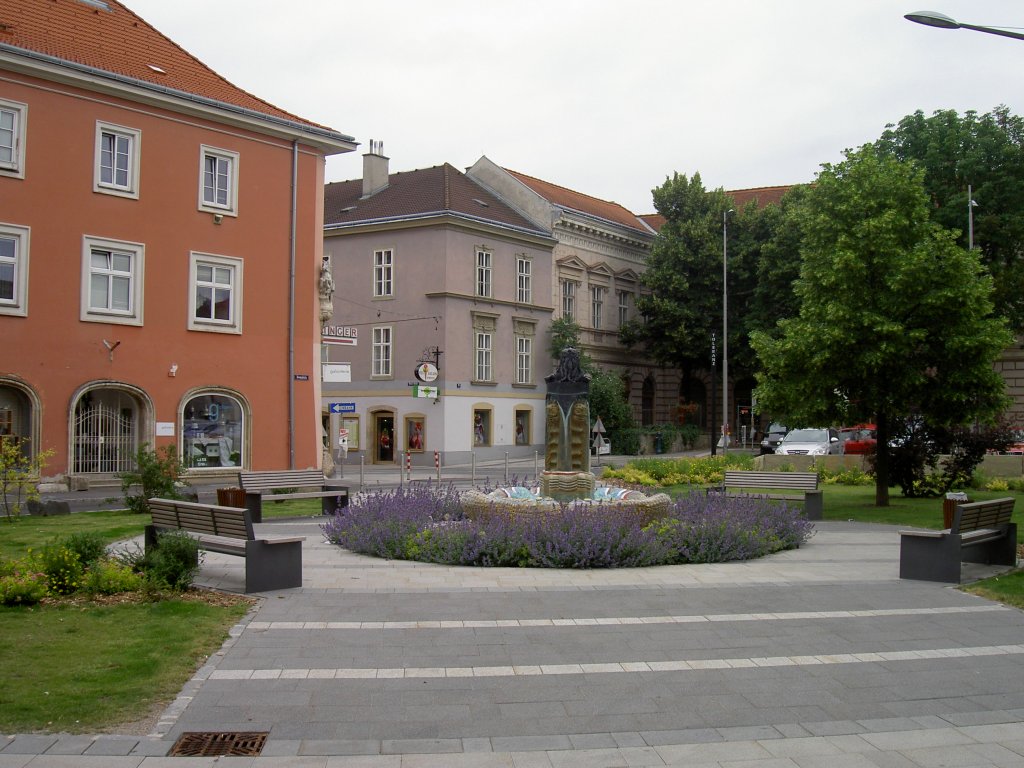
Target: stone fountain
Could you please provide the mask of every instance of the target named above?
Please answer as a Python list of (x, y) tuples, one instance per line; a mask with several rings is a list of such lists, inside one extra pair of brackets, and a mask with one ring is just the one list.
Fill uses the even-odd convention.
[(590, 425), (589, 400), (590, 376), (582, 371), (578, 350), (570, 347), (563, 350), (555, 371), (546, 377), (547, 391), (545, 410), (545, 460), (538, 487), (533, 489), (520, 486), (498, 489), (487, 494), (477, 491), (465, 492), (461, 498), (463, 508), (469, 518), (480, 518), (495, 514), (537, 514), (558, 509), (562, 504), (575, 502), (593, 505), (621, 506), (633, 509), (647, 521), (665, 516), (671, 501), (665, 493), (648, 496), (642, 492), (609, 486), (596, 486), (595, 476), (590, 470)]

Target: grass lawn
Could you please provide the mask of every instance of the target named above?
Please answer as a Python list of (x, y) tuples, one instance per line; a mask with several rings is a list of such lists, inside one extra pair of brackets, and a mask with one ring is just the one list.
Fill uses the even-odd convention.
[(93, 532), (109, 543), (141, 535), (149, 521), (148, 516), (134, 514), (125, 510), (101, 511), (49, 517), (26, 516), (10, 519), (0, 518), (0, 559), (9, 560), (22, 558), (28, 549), (38, 549), (44, 545), (73, 532)]
[(3, 671), (0, 689), (0, 732), (51, 731), (81, 732), (111, 729), (147, 716), (155, 705), (169, 703), (205, 659), (223, 644), (229, 629), (245, 614), (249, 604), (211, 605), (201, 601), (168, 600), (163, 602), (116, 605), (41, 606), (33, 608), (0, 608), (0, 667)]
[[(244, 598), (196, 591), (180, 598), (157, 602), (80, 602), (0, 609), (0, 732), (116, 730), (117, 726), (147, 717), (155, 706), (169, 703), (205, 659), (222, 645), (230, 628), (247, 612), (250, 602)], [(13, 561), (69, 533), (91, 531), (110, 543), (141, 534), (148, 517), (121, 511), (100, 511), (53, 517), (21, 517), (12, 522), (0, 519), (0, 558)]]

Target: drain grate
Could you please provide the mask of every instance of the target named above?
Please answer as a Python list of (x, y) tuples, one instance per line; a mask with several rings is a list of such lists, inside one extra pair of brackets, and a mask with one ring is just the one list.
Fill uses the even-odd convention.
[(179, 738), (170, 752), (168, 756), (259, 756), (268, 736), (268, 732), (185, 732)]

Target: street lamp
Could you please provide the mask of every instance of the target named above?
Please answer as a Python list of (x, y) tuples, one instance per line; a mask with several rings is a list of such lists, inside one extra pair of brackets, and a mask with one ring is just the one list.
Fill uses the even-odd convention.
[(728, 339), (727, 308), (728, 304), (727, 291), (727, 225), (728, 215), (734, 211), (730, 209), (723, 212), (723, 331), (722, 350), (723, 368), (722, 389), (723, 393), (722, 414), (722, 437), (723, 455), (727, 454), (728, 442), (728, 426), (729, 422), (728, 399)]
[(923, 25), (945, 29), (967, 29), (1016, 39), (1024, 40), (1024, 33), (991, 27), (958, 22), (944, 14), (932, 11), (920, 11), (913, 13), (905, 14), (904, 18)]
[(968, 184), (968, 207), (969, 229), (969, 251), (973, 251), (974, 245), (974, 233), (973, 208), (978, 206), (978, 203), (973, 199), (972, 190), (972, 186)]

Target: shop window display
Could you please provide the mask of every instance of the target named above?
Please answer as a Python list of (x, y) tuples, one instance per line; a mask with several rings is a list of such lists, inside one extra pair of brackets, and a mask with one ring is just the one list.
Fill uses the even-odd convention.
[(191, 398), (186, 404), (183, 413), (182, 433), (184, 442), (183, 464), (191, 468), (237, 467), (241, 465), (241, 453), (243, 442), (243, 412), (239, 402), (229, 396), (208, 394)]

